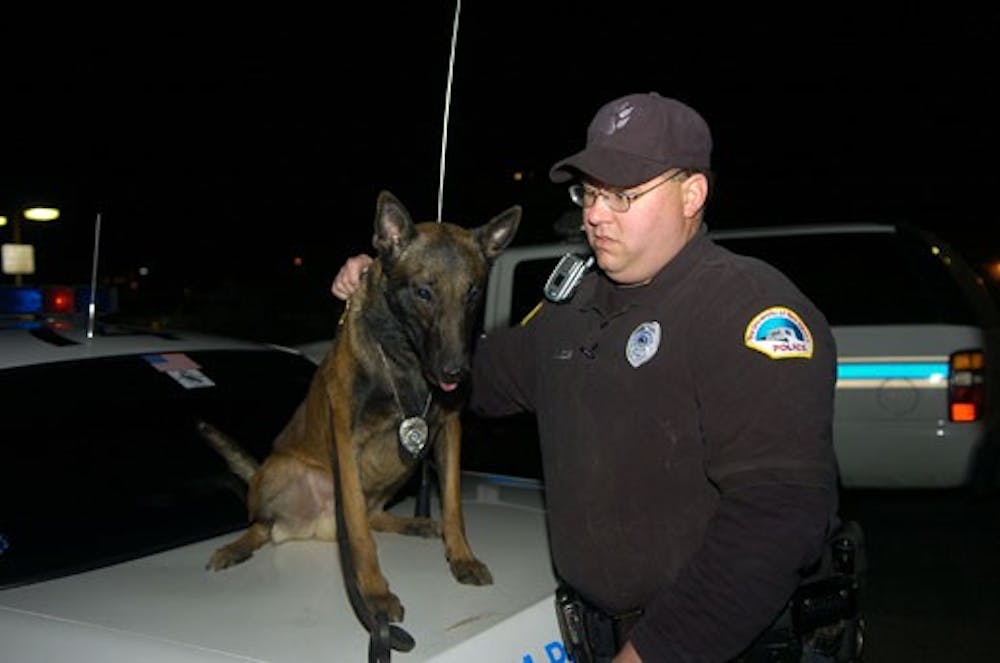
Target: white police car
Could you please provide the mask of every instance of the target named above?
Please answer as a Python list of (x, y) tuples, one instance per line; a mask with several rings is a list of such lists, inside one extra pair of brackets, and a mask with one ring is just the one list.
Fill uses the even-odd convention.
[[(835, 404), (834, 441), (843, 486), (859, 488), (943, 488), (995, 484), (1000, 373), (1000, 314), (985, 285), (956, 251), (928, 232), (901, 225), (879, 224), (829, 224), (714, 231), (708, 234), (718, 243), (737, 253), (760, 257), (785, 272), (827, 316), (838, 344), (838, 377)], [(574, 242), (508, 248), (497, 260), (491, 272), (483, 322), (485, 330), (516, 323), (538, 303), (542, 287), (558, 258), (568, 252), (586, 254), (586, 244)], [(509, 449), (515, 432), (523, 455), (529, 458), (536, 446), (530, 421), (509, 423), (504, 444)], [(499, 437), (485, 421), (469, 423), (487, 438)], [(499, 444), (496, 438), (482, 446)]]
[[(247, 524), (244, 488), (196, 434), (195, 418), (204, 418), (231, 432), (260, 459), (305, 393), (316, 366), (291, 349), (190, 333), (135, 331), (97, 323), (92, 339), (80, 321), (20, 315), (0, 333), (0, 435), (5, 449), (0, 475), (0, 661), (35, 662), (68, 661), (285, 661), (292, 663), (365, 660), (371, 640), (350, 606), (334, 544), (312, 541), (266, 546), (245, 563), (218, 573), (205, 570), (210, 554)], [(554, 579), (550, 567), (541, 493), (537, 481), (467, 473), (462, 489), (469, 542), (493, 573), (495, 584), (485, 587), (462, 586), (452, 579), (440, 541), (376, 533), (381, 566), (407, 609), (403, 627), (415, 641), (415, 649), (392, 658), (410, 661), (565, 661), (553, 610)], [(392, 509), (412, 512), (414, 499), (405, 495)]]

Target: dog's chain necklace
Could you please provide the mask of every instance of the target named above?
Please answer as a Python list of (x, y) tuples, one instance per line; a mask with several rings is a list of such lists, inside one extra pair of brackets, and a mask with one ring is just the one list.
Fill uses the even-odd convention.
[(377, 350), (385, 368), (387, 377), (400, 414), (403, 418), (397, 429), (400, 453), (407, 460), (414, 460), (420, 457), (426, 446), (429, 435), (428, 425), (425, 418), (428, 412), (432, 397), (432, 391), (428, 392), (423, 412), (420, 416), (407, 417), (391, 373), (391, 369), (383, 349), (380, 343), (376, 343)]

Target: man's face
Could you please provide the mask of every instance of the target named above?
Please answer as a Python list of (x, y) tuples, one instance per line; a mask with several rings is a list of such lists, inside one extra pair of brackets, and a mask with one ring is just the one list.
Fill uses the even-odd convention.
[[(637, 285), (647, 282), (667, 264), (697, 232), (707, 191), (707, 180), (703, 174), (684, 175), (669, 171), (639, 185), (623, 190), (607, 188), (598, 195), (594, 204), (583, 209), (584, 228), (598, 265), (612, 280), (622, 285)], [(612, 210), (606, 195), (615, 196), (616, 191), (626, 194), (642, 194), (632, 200), (627, 211), (621, 212)], [(585, 186), (602, 188), (599, 182), (588, 181)]]

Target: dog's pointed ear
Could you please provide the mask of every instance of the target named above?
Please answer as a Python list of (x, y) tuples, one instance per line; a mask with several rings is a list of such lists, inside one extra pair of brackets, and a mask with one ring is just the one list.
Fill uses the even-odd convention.
[(373, 241), (373, 245), (380, 255), (394, 259), (408, 243), (412, 240), (416, 233), (410, 214), (398, 199), (389, 192), (382, 190), (378, 196)]
[(521, 206), (515, 205), (501, 213), (482, 226), (474, 230), (474, 234), (479, 243), (482, 250), (488, 261), (492, 261), (509, 245), (515, 234), (521, 218), (522, 210)]

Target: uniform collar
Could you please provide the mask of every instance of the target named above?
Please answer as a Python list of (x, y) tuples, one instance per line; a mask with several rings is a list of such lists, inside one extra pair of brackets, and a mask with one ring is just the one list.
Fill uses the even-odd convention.
[(581, 284), (579, 303), (581, 310), (594, 310), (605, 319), (620, 314), (633, 307), (651, 305), (660, 300), (671, 290), (684, 280), (714, 245), (702, 227), (695, 235), (647, 284), (631, 287), (622, 287), (614, 283), (602, 272), (597, 272), (591, 275), (590, 282)]

